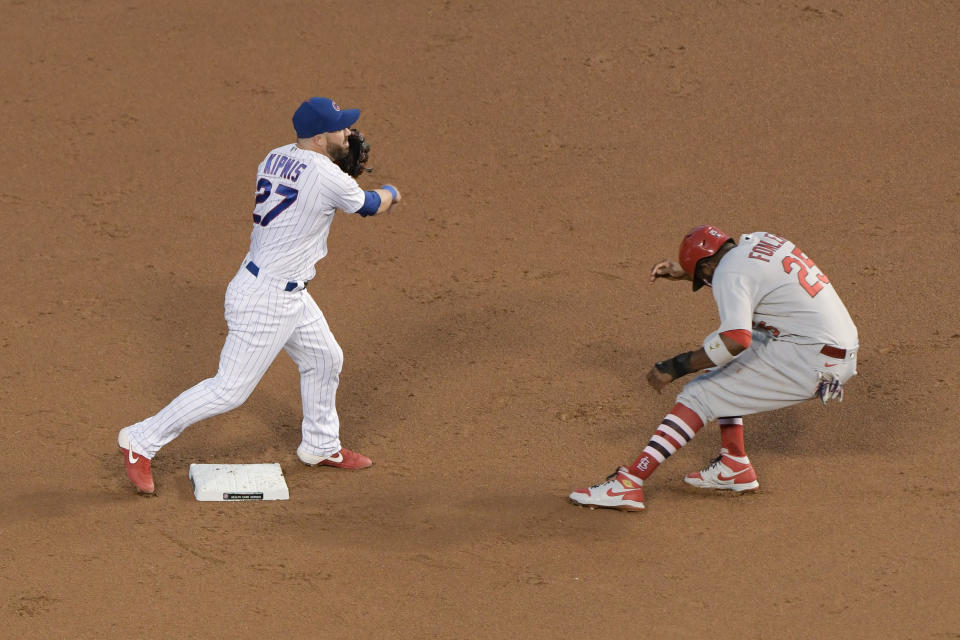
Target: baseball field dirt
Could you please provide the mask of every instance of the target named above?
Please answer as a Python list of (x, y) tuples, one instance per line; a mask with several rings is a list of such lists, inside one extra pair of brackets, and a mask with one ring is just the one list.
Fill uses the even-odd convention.
[[(0, 258), (0, 636), (7, 638), (737, 638), (960, 638), (960, 491), (957, 480), (960, 295), (954, 283), (960, 202), (960, 11), (953, 1), (500, 2), (433, 0), (353, 2), (3, 1), (0, 210), (7, 240)], [(358, 124), (373, 147), (365, 189), (395, 183), (404, 201), (385, 217), (338, 215), (311, 291), (346, 354), (338, 399), (343, 445), (370, 455), (376, 466), (357, 472), (305, 467), (296, 459), (301, 411), (297, 370), (282, 354), (243, 407), (191, 427), (153, 460), (158, 496), (139, 497), (125, 477), (117, 430), (153, 414), (188, 386), (214, 374), (224, 335), (223, 293), (248, 248), (257, 165), (268, 150), (294, 139), (289, 117), (301, 101), (316, 94), (364, 111)], [(648, 480), (644, 514), (577, 508), (566, 496), (636, 458), (680, 389), (676, 382), (659, 396), (643, 380), (653, 362), (696, 346), (718, 323), (709, 290), (647, 280), (651, 264), (675, 255), (684, 231), (709, 222), (735, 235), (763, 229), (791, 238), (829, 275), (860, 329), (859, 369), (842, 404), (808, 403), (746, 419), (746, 445), (762, 486), (753, 496), (701, 495), (681, 481), (717, 453), (719, 432), (712, 423)], [(281, 463), (290, 501), (197, 503), (187, 474), (190, 463)]]

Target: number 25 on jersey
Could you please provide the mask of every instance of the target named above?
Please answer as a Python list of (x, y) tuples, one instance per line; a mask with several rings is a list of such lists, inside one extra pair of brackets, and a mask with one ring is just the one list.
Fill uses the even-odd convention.
[(261, 178), (257, 183), (255, 202), (256, 203), (253, 215), (254, 223), (265, 227), (275, 218), (293, 204), (296, 200), (299, 194), (298, 190), (281, 184), (276, 186), (276, 193), (282, 197), (281, 201), (261, 216), (257, 211), (260, 205), (266, 201), (271, 195), (273, 191), (273, 186), (271, 182), (265, 178)]
[(816, 274), (814, 283), (808, 282), (807, 278), (811, 270), (819, 271), (815, 263), (804, 254), (800, 249), (795, 247), (791, 254), (783, 258), (782, 263), (784, 272), (788, 274), (792, 272), (795, 266), (799, 267), (797, 275), (800, 286), (813, 298), (824, 288), (824, 284), (829, 284), (830, 280), (826, 275), (821, 272)]

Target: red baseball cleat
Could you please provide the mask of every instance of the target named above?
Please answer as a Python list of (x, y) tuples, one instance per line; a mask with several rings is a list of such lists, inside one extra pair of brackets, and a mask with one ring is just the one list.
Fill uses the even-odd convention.
[(730, 490), (737, 492), (750, 491), (758, 489), (759, 485), (755, 471), (747, 457), (731, 456), (726, 449), (722, 448), (719, 456), (711, 461), (710, 465), (705, 469), (689, 474), (684, 478), (685, 482), (699, 488), (709, 489)]
[(371, 467), (373, 463), (371, 459), (359, 453), (351, 451), (345, 448), (341, 448), (337, 453), (327, 456), (320, 456), (309, 453), (303, 450), (302, 445), (297, 452), (299, 459), (305, 464), (309, 466), (331, 466), (337, 468), (355, 470)]
[(576, 504), (593, 508), (599, 507), (616, 509), (624, 511), (641, 511), (645, 509), (644, 501), (643, 480), (634, 476), (628, 472), (626, 468), (621, 466), (603, 482), (588, 488), (575, 490), (569, 495), (569, 499)]
[(140, 492), (148, 494), (154, 493), (155, 489), (154, 481), (152, 477), (151, 464), (150, 459), (132, 450), (125, 428), (119, 432), (118, 439), (118, 444), (124, 456), (126, 474), (130, 480)]

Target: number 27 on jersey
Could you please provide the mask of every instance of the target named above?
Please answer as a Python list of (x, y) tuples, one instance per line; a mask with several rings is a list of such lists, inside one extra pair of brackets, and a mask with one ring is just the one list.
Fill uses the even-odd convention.
[(259, 206), (267, 200), (273, 192), (273, 183), (265, 178), (258, 179), (257, 185), (253, 218), (254, 223), (265, 227), (274, 219), (293, 204), (296, 200), (299, 194), (298, 190), (281, 184), (276, 186), (276, 193), (282, 198), (279, 203), (274, 206), (262, 215), (256, 213)]

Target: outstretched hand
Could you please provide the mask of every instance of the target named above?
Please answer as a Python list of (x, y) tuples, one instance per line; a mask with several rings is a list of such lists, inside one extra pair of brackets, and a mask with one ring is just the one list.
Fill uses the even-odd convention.
[(649, 385), (659, 393), (674, 379), (671, 376), (658, 370), (656, 366), (654, 365), (647, 374), (646, 378)]
[(650, 278), (650, 282), (654, 282), (658, 278), (667, 278), (673, 280), (680, 280), (689, 279), (689, 277), (682, 268), (679, 263), (671, 260), (663, 259), (654, 265), (651, 270)]

